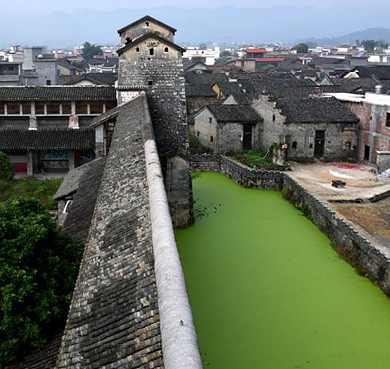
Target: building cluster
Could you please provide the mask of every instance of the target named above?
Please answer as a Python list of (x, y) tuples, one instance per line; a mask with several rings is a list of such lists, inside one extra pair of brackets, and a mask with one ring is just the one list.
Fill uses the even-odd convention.
[(91, 58), (83, 58), (82, 53), (82, 48), (77, 48), (73, 51), (55, 50), (49, 53), (45, 52), (43, 47), (27, 47), (21, 48), (16, 46), (4, 51), (0, 51), (0, 86), (35, 86), (58, 85), (105, 85), (114, 86), (117, 76), (119, 59), (115, 52), (114, 56), (112, 48), (106, 47), (102, 48), (102, 54)]
[[(267, 49), (250, 49), (249, 53), (250, 57), (215, 64), (212, 68), (200, 62), (187, 66), (185, 75), (186, 81), (187, 105), (191, 134), (198, 138), (201, 144), (218, 153), (250, 149), (266, 153), (272, 146), (285, 147), (287, 160), (311, 161), (315, 159), (330, 160), (360, 160), (377, 166), (380, 171), (387, 169), (390, 165), (390, 133), (389, 122), (390, 106), (387, 93), (390, 87), (390, 65), (380, 64), (372, 64), (353, 67), (344, 65), (345, 59), (319, 57), (311, 61), (290, 58), (277, 66), (248, 71), (244, 64), (266, 58)], [(343, 70), (337, 70), (341, 64)], [(258, 119), (253, 119), (256, 112)], [(357, 108), (361, 104), (365, 108)]]
[[(163, 51), (169, 56), (172, 49), (183, 53), (185, 95), (190, 134), (198, 138), (201, 144), (218, 153), (230, 151), (252, 150), (267, 152), (272, 146), (284, 147), (287, 160), (311, 161), (315, 159), (331, 160), (346, 159), (360, 160), (376, 165), (380, 171), (390, 166), (390, 105), (388, 93), (390, 89), (390, 64), (385, 56), (390, 54), (387, 50), (365, 53), (363, 48), (343, 45), (332, 48), (315, 47), (303, 55), (287, 48), (275, 46), (259, 47), (244, 45), (236, 49), (225, 50), (224, 55), (219, 47), (189, 47), (185, 49), (173, 44), (172, 48), (167, 45)], [(117, 85), (120, 58), (140, 35), (123, 28), (120, 32), (122, 48), (114, 51), (111, 47), (102, 47), (103, 55), (87, 59), (82, 58), (82, 48), (45, 53), (42, 47), (14, 47), (0, 53), (0, 149), (8, 153), (17, 171), (29, 174), (50, 171), (64, 171), (75, 167), (94, 157), (107, 154), (117, 113), (116, 106), (136, 96), (142, 85), (133, 83), (126, 91)], [(172, 42), (176, 30), (170, 27), (168, 36), (164, 28), (154, 30), (156, 35)], [(154, 88), (153, 74), (149, 74), (146, 88)], [(146, 61), (154, 55), (145, 55)], [(134, 52), (142, 54), (140, 47)]]

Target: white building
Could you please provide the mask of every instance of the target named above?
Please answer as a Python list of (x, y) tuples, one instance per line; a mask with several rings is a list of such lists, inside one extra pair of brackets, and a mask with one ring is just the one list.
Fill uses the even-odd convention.
[(220, 58), (220, 47), (210, 48), (190, 47), (186, 47), (186, 51), (183, 55), (183, 58), (187, 58), (191, 60), (193, 59), (200, 58), (207, 65), (214, 65), (216, 59)]

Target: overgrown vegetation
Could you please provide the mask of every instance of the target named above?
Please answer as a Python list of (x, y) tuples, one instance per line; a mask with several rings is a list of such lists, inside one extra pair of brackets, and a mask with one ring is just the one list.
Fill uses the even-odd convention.
[(269, 151), (265, 153), (261, 153), (253, 151), (244, 151), (240, 153), (238, 152), (228, 152), (227, 155), (228, 156), (232, 157), (244, 164), (248, 166), (253, 168), (271, 165), (273, 165), (273, 164), (269, 159)]
[(200, 140), (196, 137), (190, 133), (189, 138), (190, 154), (211, 154), (213, 153), (212, 149), (206, 147), (201, 144)]
[(56, 208), (57, 204), (52, 198), (63, 180), (61, 178), (41, 180), (34, 178), (26, 178), (10, 181), (0, 180), (0, 206), (5, 204), (7, 200), (13, 197), (32, 197), (38, 199), (43, 204), (46, 209), (51, 210)]
[(82, 244), (60, 231), (56, 224), (51, 218), (50, 214), (38, 200), (29, 198), (11, 198), (0, 210), (0, 368), (4, 368), (6, 364), (24, 355), (29, 350), (42, 347), (54, 332), (64, 325), (75, 282), (82, 253)]
[(14, 175), (14, 169), (8, 157), (4, 152), (0, 151), (0, 181), (11, 181)]

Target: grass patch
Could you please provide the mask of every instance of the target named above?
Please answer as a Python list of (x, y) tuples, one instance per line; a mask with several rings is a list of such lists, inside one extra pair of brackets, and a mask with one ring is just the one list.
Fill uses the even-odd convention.
[(268, 155), (263, 153), (256, 152), (254, 151), (244, 150), (244, 151), (240, 153), (234, 152), (229, 152), (227, 155), (236, 159), (242, 163), (250, 167), (259, 167), (273, 165), (273, 163), (272, 162), (268, 160)]
[(48, 210), (53, 210), (57, 208), (57, 204), (52, 198), (62, 182), (62, 178), (39, 180), (35, 178), (25, 178), (6, 182), (8, 181), (0, 181), (0, 206), (3, 206), (7, 200), (13, 197), (30, 197), (38, 199)]

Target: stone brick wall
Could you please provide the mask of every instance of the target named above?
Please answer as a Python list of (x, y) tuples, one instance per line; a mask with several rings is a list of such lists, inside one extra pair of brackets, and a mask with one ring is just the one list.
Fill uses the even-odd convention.
[[(218, 148), (219, 146), (218, 142), (219, 138), (217, 130), (217, 122), (213, 115), (212, 115), (208, 109), (205, 109), (197, 115), (194, 119), (195, 123), (194, 122), (193, 133), (195, 137), (197, 137), (202, 145), (213, 150), (214, 152), (218, 152)], [(211, 136), (214, 139), (211, 142)]]
[(315, 130), (325, 130), (325, 137), (324, 160), (331, 160), (356, 157), (356, 153), (358, 129), (357, 124), (335, 123), (320, 124), (296, 123), (292, 123), (286, 124), (286, 119), (275, 106), (275, 102), (269, 100), (268, 96), (261, 95), (253, 102), (253, 107), (263, 118), (262, 131), (259, 132), (260, 138), (260, 151), (266, 150), (275, 143), (287, 143), (287, 160), (309, 161), (314, 159), (315, 139)]
[[(352, 225), (344, 219), (338, 216), (335, 211), (331, 210), (325, 202), (320, 200), (313, 195), (301, 185), (294, 180), (289, 174), (285, 172), (254, 170), (230, 158), (220, 156), (220, 165), (218, 162), (218, 156), (204, 156), (200, 155), (192, 158), (192, 167), (199, 170), (205, 170), (218, 171), (218, 163), (220, 167), (219, 171), (240, 185), (247, 188), (255, 188), (273, 190), (283, 190), (288, 192), (290, 198), (331, 240), (347, 254), (351, 256), (349, 261), (353, 260), (358, 265), (366, 269), (369, 276), (386, 294), (390, 295), (390, 251), (388, 248), (372, 243), (356, 231)], [(372, 201), (379, 201), (381, 197), (370, 199)], [(383, 197), (389, 195), (383, 193)]]
[(194, 114), (204, 107), (208, 105), (217, 104), (219, 104), (223, 101), (214, 97), (187, 97), (186, 101), (187, 103), (187, 113), (190, 115)]
[(139, 45), (140, 52), (131, 49), (121, 55), (118, 76), (119, 86), (139, 86), (145, 89), (147, 93), (154, 129), (156, 139), (160, 155), (164, 155), (172, 151), (176, 151), (180, 150), (185, 151), (189, 149), (186, 109), (185, 84), (181, 52), (171, 47), (165, 52), (165, 46), (161, 41), (154, 45), (154, 56), (149, 55), (149, 48), (147, 42), (153, 42), (153, 38)]
[[(120, 55), (118, 78), (119, 87), (122, 91), (138, 89), (145, 90), (147, 94), (149, 107), (156, 141), (160, 157), (163, 164), (163, 171), (172, 218), (176, 227), (185, 227), (192, 218), (192, 192), (190, 179), (189, 165), (172, 158), (179, 154), (188, 152), (189, 147), (184, 74), (181, 50), (152, 36), (130, 48)], [(178, 183), (183, 187), (178, 191)], [(187, 211), (183, 210), (186, 203)], [(173, 169), (177, 170), (177, 173), (173, 173)]]
[(253, 169), (248, 167), (233, 159), (222, 156), (221, 159), (221, 173), (225, 175), (240, 185), (246, 188), (255, 188), (273, 190), (281, 190), (283, 185), (283, 180), (284, 176), (283, 172), (262, 170)]
[(291, 199), (302, 208), (311, 220), (339, 247), (357, 263), (366, 269), (371, 279), (388, 295), (390, 295), (390, 249), (379, 245), (373, 244), (357, 232), (349, 222), (338, 216), (335, 211), (331, 210), (326, 203), (318, 199), (310, 193), (287, 174), (284, 174), (284, 190), (288, 189)]

